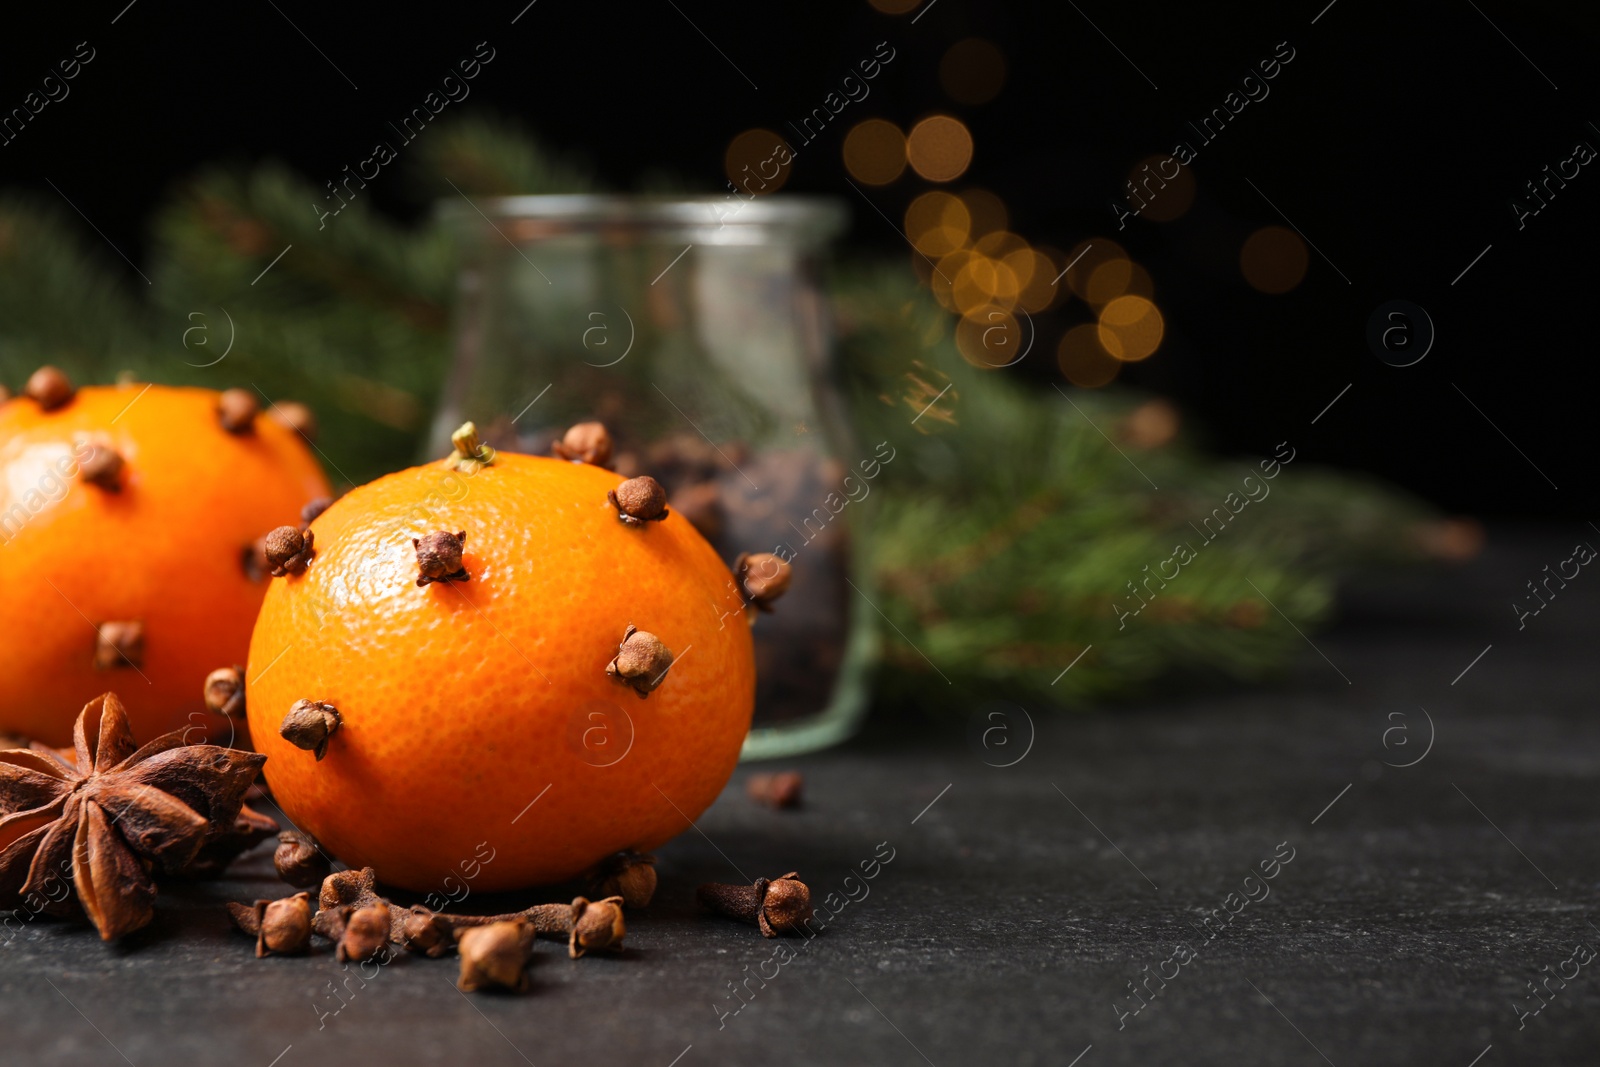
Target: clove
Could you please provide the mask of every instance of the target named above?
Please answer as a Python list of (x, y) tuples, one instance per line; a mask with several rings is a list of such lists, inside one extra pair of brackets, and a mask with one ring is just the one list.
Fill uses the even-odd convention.
[(329, 875), (331, 866), (330, 861), (311, 836), (299, 831), (290, 830), (278, 833), (279, 844), (273, 856), (274, 867), (282, 880), (291, 885), (304, 888), (320, 884)]
[(579, 896), (569, 904), (540, 904), (513, 913), (485, 916), (460, 915), (436, 912), (423, 906), (391, 906), (376, 890), (374, 869), (336, 871), (324, 879), (319, 898), (321, 909), (316, 917), (317, 932), (333, 940), (342, 937), (346, 926), (362, 909), (384, 904), (390, 922), (388, 940), (434, 958), (446, 954), (455, 936), (463, 929), (513, 921), (527, 921), (537, 934), (567, 940), (571, 958), (579, 958), (589, 952), (621, 947), (626, 932), (620, 895), (595, 901)]
[(590, 872), (588, 879), (590, 890), (594, 895), (602, 898), (620, 896), (625, 907), (635, 909), (648, 907), (657, 887), (657, 876), (654, 865), (656, 861), (655, 856), (629, 851), (621, 851), (610, 856)]
[(628, 525), (641, 525), (646, 522), (666, 520), (668, 514), (666, 491), (655, 478), (646, 475), (625, 480), (614, 489), (607, 492), (607, 499), (617, 511), (619, 520)]
[(756, 924), (764, 937), (773, 938), (782, 933), (797, 931), (813, 915), (809, 888), (797, 878), (797, 872), (790, 872), (775, 879), (758, 878), (751, 886), (710, 883), (697, 887), (697, 898), (701, 904), (711, 910), (735, 919)]
[(573, 462), (592, 465), (603, 468), (610, 468), (613, 446), (612, 438), (603, 423), (595, 421), (576, 424), (567, 430), (562, 439), (551, 444), (551, 451), (556, 457)]
[(525, 993), (530, 985), (526, 969), (532, 955), (535, 933), (531, 924), (520, 918), (460, 930), (455, 934), (461, 963), (457, 987), (466, 993), (496, 987), (501, 987)]
[(342, 717), (337, 708), (330, 703), (301, 699), (294, 703), (282, 722), (280, 728), (280, 735), (298, 748), (314, 752), (316, 760), (320, 761), (325, 756), (329, 741), (342, 725)]
[(274, 955), (300, 954), (308, 950), (312, 931), (312, 916), (309, 893), (302, 892), (275, 901), (257, 900), (252, 906), (229, 901), (227, 909), (233, 924), (243, 932), (257, 938), (256, 954), (258, 958)]
[(267, 563), (273, 577), (303, 574), (313, 557), (314, 532), (309, 529), (302, 530), (294, 526), (286, 525), (274, 529), (266, 536), (264, 550)]
[(232, 388), (224, 391), (218, 396), (217, 412), (220, 425), (227, 433), (241, 435), (253, 432), (255, 420), (260, 410), (259, 402), (253, 392), (240, 388)]
[(203, 690), (204, 702), (209, 710), (228, 718), (243, 719), (245, 712), (244, 669), (239, 666), (217, 668), (206, 677)]
[(752, 774), (746, 784), (747, 795), (754, 801), (779, 809), (797, 808), (802, 800), (804, 781), (803, 775), (797, 771)]

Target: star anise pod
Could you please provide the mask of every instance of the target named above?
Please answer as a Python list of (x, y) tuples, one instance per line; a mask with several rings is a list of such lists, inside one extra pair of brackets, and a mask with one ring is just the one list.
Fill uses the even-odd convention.
[[(145, 926), (153, 919), (154, 869), (170, 872), (183, 869), (209, 841), (232, 830), (243, 798), (266, 757), (215, 745), (185, 745), (183, 730), (176, 730), (139, 747), (133, 739), (124, 706), (113, 692), (87, 703), (74, 729), (75, 764), (42, 746), (0, 752), (0, 908), (15, 907), (20, 899), (45, 901), (40, 909), (52, 914), (71, 914), (73, 898), (107, 941)], [(59, 891), (69, 881), (74, 892)]]

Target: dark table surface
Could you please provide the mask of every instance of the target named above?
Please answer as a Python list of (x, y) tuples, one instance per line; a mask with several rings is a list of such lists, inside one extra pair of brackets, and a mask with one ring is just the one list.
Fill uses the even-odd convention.
[[(1578, 525), (1495, 537), (1485, 558), (1457, 571), (1384, 575), (1350, 591), (1339, 626), (1313, 637), (1292, 676), (1264, 689), (1207, 693), (1099, 715), (977, 704), (941, 717), (879, 722), (848, 747), (792, 761), (807, 777), (807, 805), (792, 814), (761, 810), (743, 797), (744, 767), (699, 826), (662, 850), (658, 901), (631, 919), (625, 954), (571, 961), (559, 945), (542, 942), (528, 996), (466, 996), (454, 990), (455, 962), (405, 958), (361, 977), (329, 954), (260, 961), (225, 919), (220, 901), (282, 894), (265, 848), (243, 859), (225, 882), (163, 888), (156, 925), (109, 948), (83, 926), (37, 920), (0, 935), (0, 1063), (274, 1065), (434, 1062), (498, 1064), (1080, 1064), (1593, 1064), (1600, 1060), (1600, 962), (1579, 964), (1600, 943), (1597, 852), (1600, 723), (1592, 715), (1598, 579), (1582, 573), (1521, 631), (1508, 602), (1595, 531)], [(748, 927), (697, 914), (693, 886), (799, 869), (822, 905), (844, 902), (814, 940), (770, 942)]]

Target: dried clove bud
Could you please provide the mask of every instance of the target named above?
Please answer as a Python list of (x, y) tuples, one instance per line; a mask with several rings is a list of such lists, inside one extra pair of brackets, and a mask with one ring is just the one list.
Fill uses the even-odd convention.
[(337, 708), (330, 704), (301, 698), (294, 703), (282, 722), (279, 733), (283, 738), (301, 749), (313, 751), (317, 760), (323, 759), (331, 737), (338, 731), (342, 723), (342, 717)]
[(205, 704), (209, 710), (229, 718), (243, 718), (245, 714), (245, 684), (244, 669), (239, 666), (214, 669), (205, 680), (203, 692)]
[(121, 488), (120, 478), (125, 462), (119, 451), (108, 445), (96, 443), (89, 445), (90, 450), (88, 456), (79, 463), (79, 477), (86, 483), (95, 485), (108, 492), (119, 492)]
[(97, 627), (98, 637), (93, 667), (98, 670), (110, 670), (125, 666), (137, 668), (143, 664), (144, 644), (144, 634), (142, 621), (108, 621)]
[(292, 896), (272, 901), (261, 899), (251, 905), (229, 902), (227, 908), (231, 920), (241, 931), (257, 938), (256, 953), (258, 958), (274, 955), (287, 955), (305, 952), (309, 947), (313, 919), (309, 894), (302, 892)]
[(656, 636), (629, 625), (613, 659), (606, 667), (606, 673), (618, 681), (631, 686), (642, 699), (661, 684), (674, 661), (674, 656)]
[(569, 428), (562, 439), (551, 444), (551, 450), (554, 455), (565, 460), (607, 468), (611, 466), (613, 443), (610, 435), (603, 423), (596, 421), (578, 423)]
[(330, 872), (331, 864), (311, 836), (302, 832), (292, 830), (280, 832), (278, 836), (279, 845), (275, 851), (273, 859), (274, 866), (280, 878), (288, 884), (298, 887), (308, 887), (321, 884)]
[(804, 782), (803, 775), (797, 771), (753, 774), (747, 781), (747, 795), (754, 801), (779, 809), (795, 808), (801, 804)]
[(682, 487), (673, 493), (670, 500), (671, 508), (688, 520), (706, 539), (713, 541), (721, 535), (725, 525), (725, 516), (721, 493), (716, 483), (707, 481)]
[(787, 591), (791, 583), (792, 569), (789, 563), (772, 553), (743, 553), (736, 560), (733, 569), (740, 588), (747, 601), (766, 614), (773, 610), (771, 605)]
[(386, 901), (380, 900), (355, 908), (349, 915), (337, 945), (336, 956), (340, 962), (363, 962), (371, 959), (384, 951), (391, 938), (391, 910)]
[(291, 431), (300, 435), (308, 442), (315, 442), (318, 432), (318, 424), (314, 413), (307, 405), (291, 400), (274, 402), (268, 412), (269, 417)]
[(305, 571), (313, 556), (314, 533), (308, 529), (303, 531), (294, 526), (285, 525), (275, 529), (267, 535), (264, 548), (271, 575), (275, 577), (300, 574)]
[(697, 898), (702, 905), (721, 914), (743, 921), (756, 923), (764, 937), (773, 938), (782, 933), (796, 931), (813, 915), (809, 888), (798, 879), (796, 872), (790, 872), (777, 879), (758, 878), (751, 886), (710, 883), (697, 887)]
[(232, 388), (222, 392), (218, 397), (217, 412), (220, 424), (225, 431), (231, 434), (240, 435), (253, 432), (255, 419), (260, 410), (259, 402), (252, 391), (239, 388)]
[(358, 869), (348, 869), (332, 873), (325, 877), (319, 891), (319, 910), (330, 911), (341, 906), (361, 907), (384, 899), (376, 893), (376, 871), (370, 867)]
[(645, 522), (664, 520), (668, 514), (666, 493), (662, 486), (652, 477), (645, 475), (626, 480), (608, 492), (607, 499), (618, 512), (619, 520), (628, 525), (639, 525)]
[(657, 887), (656, 858), (651, 855), (628, 851), (614, 853), (590, 872), (588, 881), (591, 893), (601, 897), (620, 896), (626, 908), (636, 909), (648, 906)]
[(602, 948), (620, 948), (625, 933), (620, 896), (592, 902), (579, 896), (569, 904), (547, 903), (508, 914), (484, 916), (460, 915), (437, 912), (422, 906), (403, 908), (393, 905), (377, 893), (374, 869), (337, 871), (324, 879), (319, 895), (320, 908), (314, 920), (314, 931), (333, 940), (341, 940), (359, 910), (381, 904), (388, 908), (390, 941), (435, 957), (445, 954), (453, 940), (462, 930), (506, 922), (527, 922), (535, 933), (566, 939), (573, 959)]
[[(594, 902), (579, 895), (571, 903), (537, 905), (507, 916), (497, 916), (475, 921), (475, 925), (502, 919), (522, 918), (531, 923), (536, 932), (566, 938), (570, 957), (577, 960), (589, 952), (607, 949), (621, 949), (626, 932), (623, 910), (623, 899), (618, 895)], [(453, 922), (460, 923), (462, 917), (450, 917)]]
[(470, 474), (493, 464), (496, 458), (496, 453), (494, 449), (481, 441), (474, 423), (468, 420), (452, 434), (453, 453), (446, 461), (447, 466), (460, 472)]
[(260, 932), (257, 947), (257, 956), (294, 954), (306, 951), (309, 946), (311, 931), (311, 911), (309, 893), (301, 892), (292, 896), (265, 904), (262, 914)]
[(308, 525), (321, 515), (334, 502), (332, 497), (320, 497), (312, 500), (303, 506), (300, 513), (303, 526)]
[(468, 992), (501, 987), (524, 993), (530, 987), (526, 969), (532, 955), (535, 934), (531, 924), (522, 920), (509, 920), (461, 930), (457, 933), (460, 962), (459, 989)]
[(258, 582), (270, 574), (271, 566), (266, 553), (267, 538), (263, 536), (243, 547), (240, 553), (241, 568), (248, 580)]
[(1427, 557), (1457, 564), (1472, 559), (1481, 553), (1486, 540), (1484, 526), (1473, 518), (1451, 517), (1444, 519), (1417, 523), (1408, 531), (1414, 545)]
[(342, 939), (350, 917), (356, 906), (347, 904), (328, 904), (324, 898), (314, 915), (312, 924), (313, 932), (337, 944)]
[(453, 534), (442, 529), (413, 540), (420, 572), (416, 582), (419, 587), (442, 581), (467, 581), (470, 577), (463, 565), (462, 555), (467, 533), (463, 531)]
[(597, 901), (590, 901), (582, 897), (575, 898), (571, 905), (572, 925), (569, 941), (569, 955), (574, 959), (582, 957), (585, 953), (620, 946), (626, 932), (623, 911), (623, 899), (619, 896)]
[(433, 959), (447, 954), (455, 945), (455, 930), (448, 918), (422, 906), (412, 906), (401, 915), (399, 941), (411, 950), (421, 952)]
[(74, 398), (76, 390), (70, 379), (58, 368), (47, 365), (41, 367), (32, 374), (24, 387), (23, 394), (35, 400), (43, 411), (49, 412), (63, 407)]

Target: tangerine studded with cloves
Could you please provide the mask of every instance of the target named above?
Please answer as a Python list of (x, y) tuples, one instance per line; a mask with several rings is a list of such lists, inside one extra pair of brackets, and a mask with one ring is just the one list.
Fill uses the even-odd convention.
[(206, 709), (201, 683), (215, 666), (243, 662), (267, 580), (246, 568), (246, 547), (273, 527), (295, 521), (304, 503), (331, 493), (313, 454), (302, 440), (270, 419), (256, 418), (252, 433), (232, 434), (219, 421), (219, 392), (139, 384), (76, 388), (61, 371), (45, 367), (31, 377), (24, 393), (0, 403), (0, 630), (12, 636), (0, 645), (0, 731), (59, 746), (69, 743), (75, 717), (86, 701), (110, 688), (122, 693), (136, 735), (147, 737), (210, 722), (227, 731)]
[[(473, 892), (515, 889), (576, 878), (618, 851), (649, 851), (681, 832), (715, 800), (735, 766), (753, 708), (755, 667), (749, 627), (726, 622), (744, 606), (728, 568), (686, 519), (669, 513), (645, 529), (623, 524), (607, 497), (624, 479), (597, 466), (503, 452), (488, 457), (481, 443), (463, 433), (451, 458), (390, 475), (352, 490), (311, 522), (315, 562), (301, 574), (272, 580), (247, 662), (250, 735), (269, 759), (267, 781), (290, 823), (348, 866), (374, 866), (385, 883), (428, 893), (470, 867)], [(644, 701), (608, 672), (631, 623), (650, 631), (675, 658)], [(467, 532), (469, 581), (440, 581), (418, 590), (420, 541), (440, 531)], [(286, 713), (300, 699), (333, 705), (341, 718), (336, 732), (304, 750), (278, 733)]]

